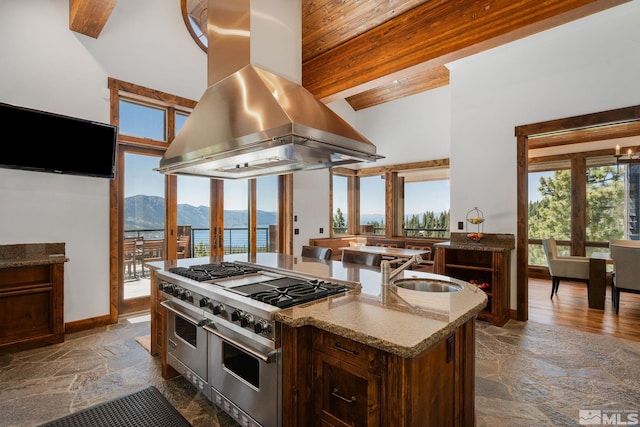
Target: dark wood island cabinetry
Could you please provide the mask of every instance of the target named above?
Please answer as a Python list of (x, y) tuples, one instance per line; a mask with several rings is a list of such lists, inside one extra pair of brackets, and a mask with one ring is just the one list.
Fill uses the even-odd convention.
[(414, 357), (405, 357), (379, 350), (350, 339), (311, 327), (293, 328), (283, 325), (283, 412), (283, 426), (354, 426), (358, 427), (389, 426), (474, 426), (474, 341), (475, 321), (471, 318), (453, 333), (443, 338), (427, 350)]
[[(410, 270), (398, 271), (396, 279), (409, 278), (449, 282), (458, 288), (456, 292), (422, 292), (393, 286), (393, 277), (389, 286), (382, 286), (380, 270), (329, 260), (315, 260), (291, 255), (259, 253), (224, 256), (224, 261), (243, 261), (270, 271), (343, 281), (351, 284), (348, 292), (279, 310), (274, 313), (276, 347), (280, 349), (278, 363), (281, 416), (277, 425), (286, 427), (309, 426), (397, 426), (401, 427), (446, 426), (473, 426), (475, 421), (474, 387), (475, 377), (475, 319), (487, 303), (487, 295), (463, 281), (430, 273)], [(158, 289), (157, 270), (167, 270), (172, 267), (201, 264), (205, 262), (220, 262), (222, 258), (212, 257), (207, 259), (184, 259), (147, 264), (152, 270), (152, 353), (162, 355), (162, 377), (169, 378), (179, 374), (167, 364), (165, 337), (166, 317), (165, 309), (159, 304), (163, 298)]]

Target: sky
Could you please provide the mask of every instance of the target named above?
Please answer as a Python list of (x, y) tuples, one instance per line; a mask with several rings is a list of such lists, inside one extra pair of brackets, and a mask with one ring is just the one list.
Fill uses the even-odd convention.
[[(405, 215), (418, 214), (428, 211), (439, 212), (450, 210), (450, 183), (448, 179), (442, 180), (405, 184)], [(379, 177), (361, 178), (361, 214), (376, 214), (385, 215), (385, 203), (384, 199), (385, 189), (385, 181)], [(347, 177), (342, 177), (334, 178), (333, 192), (334, 196), (333, 205), (334, 212), (339, 208), (345, 213), (347, 209)]]
[(542, 196), (539, 191), (538, 188), (540, 184), (540, 177), (546, 177), (553, 176), (554, 171), (546, 171), (544, 172), (529, 172), (528, 177), (528, 193), (529, 201), (537, 201), (541, 200)]

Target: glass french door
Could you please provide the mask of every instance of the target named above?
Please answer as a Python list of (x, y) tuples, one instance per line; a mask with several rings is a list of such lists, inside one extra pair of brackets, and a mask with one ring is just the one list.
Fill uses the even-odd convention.
[(144, 266), (145, 262), (163, 261), (166, 257), (164, 252), (166, 247), (165, 237), (165, 176), (153, 170), (158, 164), (160, 156), (133, 152), (126, 152), (122, 155), (124, 175), (123, 233), (122, 239), (123, 245), (123, 268), (119, 290), (119, 313), (123, 314), (145, 310), (149, 308), (150, 285), (150, 271)]

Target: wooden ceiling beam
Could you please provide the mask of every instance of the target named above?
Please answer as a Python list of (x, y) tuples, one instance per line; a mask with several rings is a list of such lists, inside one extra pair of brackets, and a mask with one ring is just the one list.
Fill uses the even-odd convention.
[(107, 21), (115, 6), (117, 0), (69, 0), (69, 30), (80, 33), (97, 39)]
[(421, 73), (418, 73), (407, 77), (357, 94), (346, 98), (346, 100), (350, 105), (356, 111), (415, 94), (440, 87), (445, 86), (449, 84), (449, 70), (444, 66), (439, 66)]
[(552, 0), (543, 2), (536, 0), (432, 0), (421, 4), (349, 40), (303, 62), (303, 86), (324, 102), (349, 97), (364, 91), (444, 65), (448, 62), (462, 58), (624, 3), (630, 0)]

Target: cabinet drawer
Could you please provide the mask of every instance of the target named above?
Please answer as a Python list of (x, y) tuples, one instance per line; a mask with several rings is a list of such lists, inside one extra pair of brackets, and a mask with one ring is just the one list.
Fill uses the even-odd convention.
[(381, 382), (380, 376), (320, 352), (314, 352), (313, 363), (314, 367), (313, 392), (314, 409), (316, 425), (364, 427), (380, 426), (380, 404)]
[(313, 335), (313, 342), (314, 350), (322, 352), (338, 359), (372, 371), (377, 372), (380, 366), (380, 353), (368, 346), (352, 340), (327, 332), (315, 329)]

